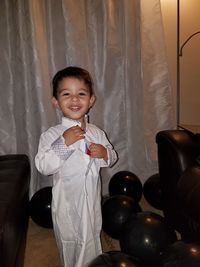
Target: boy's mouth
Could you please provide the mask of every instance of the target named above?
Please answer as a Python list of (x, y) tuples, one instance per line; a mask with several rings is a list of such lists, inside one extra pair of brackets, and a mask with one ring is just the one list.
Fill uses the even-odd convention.
[(82, 108), (79, 106), (73, 106), (69, 107), (70, 110), (74, 112), (76, 112), (80, 110)]

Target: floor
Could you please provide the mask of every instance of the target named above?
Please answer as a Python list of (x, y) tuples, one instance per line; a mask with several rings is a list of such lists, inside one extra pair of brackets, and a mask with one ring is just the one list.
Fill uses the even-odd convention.
[[(44, 267), (59, 267), (59, 258), (57, 249), (54, 237), (53, 230), (49, 229), (43, 228), (37, 225), (30, 219), (27, 238), (27, 243), (25, 255), (25, 262), (24, 267), (37, 267), (35, 266)], [(101, 237), (102, 241), (103, 251), (119, 250), (120, 249), (118, 241), (111, 238), (103, 233)], [(143, 211), (147, 210), (155, 212), (162, 215), (161, 211), (153, 208), (146, 202), (143, 197), (140, 202)]]
[(58, 253), (54, 237), (53, 230), (51, 229), (43, 228), (34, 223), (30, 218), (27, 238), (27, 242), (25, 254), (25, 260), (24, 267), (59, 267), (59, 260)]

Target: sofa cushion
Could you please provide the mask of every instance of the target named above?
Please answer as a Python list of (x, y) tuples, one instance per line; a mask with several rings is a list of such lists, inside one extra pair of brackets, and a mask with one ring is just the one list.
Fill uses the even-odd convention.
[(194, 166), (187, 169), (183, 174), (178, 182), (177, 187), (177, 193), (178, 195), (183, 208), (191, 217), (199, 222), (200, 220), (200, 206), (198, 205), (200, 198), (200, 166), (194, 165)]

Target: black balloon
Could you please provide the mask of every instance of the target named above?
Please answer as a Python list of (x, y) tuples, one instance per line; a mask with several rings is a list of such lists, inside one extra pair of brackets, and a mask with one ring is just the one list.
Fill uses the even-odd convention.
[(131, 256), (126, 254), (119, 251), (111, 251), (102, 254), (96, 257), (88, 266), (89, 267), (129, 267), (141, 267), (141, 266), (137, 260)]
[(132, 198), (137, 202), (139, 202), (141, 198), (142, 194), (142, 184), (138, 177), (133, 173), (129, 171), (120, 171), (115, 174), (114, 174), (110, 180), (109, 185), (109, 193), (111, 196), (116, 195), (124, 195), (128, 196)]
[(161, 191), (160, 178), (159, 174), (155, 174), (151, 176), (150, 176), (146, 181), (143, 186), (143, 194), (148, 203), (155, 208), (158, 209), (162, 210), (162, 195)]
[(37, 224), (43, 227), (48, 228), (52, 228), (53, 226), (51, 212), (52, 191), (52, 187), (44, 187), (35, 193), (32, 197), (29, 203), (29, 213), (33, 221)]
[(177, 239), (175, 231), (169, 228), (166, 224), (163, 217), (155, 213), (151, 212), (141, 212), (131, 216), (126, 223), (125, 223), (121, 232), (120, 241), (120, 246), (122, 251), (133, 256), (138, 258), (143, 266), (147, 267), (155, 267), (159, 266), (161, 253), (166, 249), (166, 247), (176, 241)]
[(123, 225), (131, 215), (137, 212), (141, 211), (139, 204), (129, 197), (124, 195), (120, 195), (116, 196), (113, 196), (106, 199), (102, 205), (102, 222), (103, 220), (102, 226), (103, 230), (110, 236), (115, 239), (119, 239), (120, 233), (121, 230)]
[(199, 245), (192, 243), (186, 243), (182, 241), (177, 241), (168, 247), (164, 252), (162, 256), (161, 265), (163, 267), (199, 267), (200, 265), (200, 245)]

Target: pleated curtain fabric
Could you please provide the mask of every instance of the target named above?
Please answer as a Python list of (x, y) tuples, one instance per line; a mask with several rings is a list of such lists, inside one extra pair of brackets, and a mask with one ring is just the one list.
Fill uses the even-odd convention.
[(40, 134), (49, 127), (58, 123), (61, 116), (51, 105), (51, 98), (52, 94), (51, 79), (57, 71), (68, 66), (79, 66), (87, 69), (93, 77), (97, 99), (96, 103), (90, 112), (90, 121), (106, 131), (118, 154), (119, 158), (117, 164), (110, 169), (102, 170), (103, 194), (107, 193), (109, 180), (114, 173), (121, 170), (133, 171), (144, 182), (149, 176), (157, 171), (157, 156), (155, 140), (155, 134), (161, 129), (174, 128), (175, 124), (165, 47), (160, 4), (159, 0), (16, 0), (0, 0), (0, 58), (1, 62), (0, 83), (0, 141), (0, 154), (25, 153), (30, 157), (32, 170), (30, 196), (41, 187), (51, 185), (52, 181), (51, 177), (42, 177), (36, 170), (34, 163), (34, 158), (37, 152), (38, 143)]

